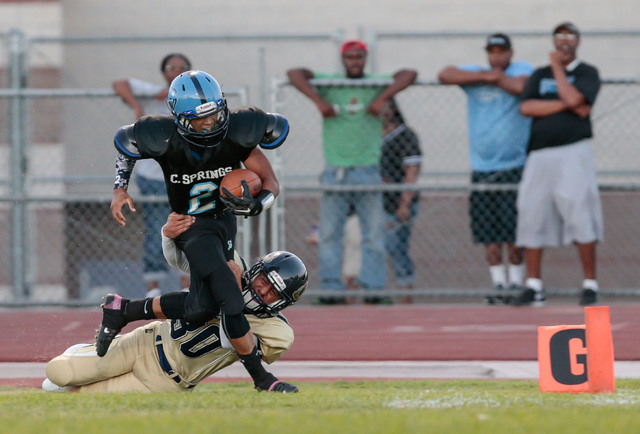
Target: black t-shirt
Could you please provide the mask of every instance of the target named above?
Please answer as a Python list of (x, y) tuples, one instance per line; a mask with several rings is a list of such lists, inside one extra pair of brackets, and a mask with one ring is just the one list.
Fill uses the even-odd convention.
[(267, 114), (259, 109), (252, 107), (230, 112), (229, 132), (221, 145), (217, 147), (209, 159), (200, 159), (191, 149), (188, 143), (178, 132), (172, 116), (168, 115), (157, 115), (141, 117), (132, 127), (136, 144), (142, 158), (153, 158), (159, 163), (163, 170), (169, 202), (173, 211), (182, 214), (200, 215), (221, 212), (226, 206), (219, 200), (219, 185), (226, 174), (232, 170), (240, 167), (240, 163), (245, 161), (264, 136), (267, 125)]
[[(409, 127), (402, 125), (392, 131), (384, 137), (382, 143), (381, 166), (381, 176), (386, 183), (403, 183), (405, 174), (405, 159), (415, 160), (415, 164), (420, 164), (422, 154), (417, 136)], [(402, 192), (384, 192), (383, 197), (385, 211), (391, 214), (396, 213)], [(417, 192), (412, 199), (412, 204), (418, 200)]]
[[(528, 148), (528, 152), (550, 147), (560, 146), (573, 143), (586, 138), (592, 137), (592, 130), (590, 117), (582, 118), (570, 110), (566, 110), (548, 116), (533, 118)], [(536, 70), (527, 81), (522, 96), (523, 100), (530, 99), (558, 100), (557, 85), (552, 73), (550, 65)], [(566, 72), (569, 82), (581, 92), (589, 105), (593, 105), (601, 85), (597, 68), (582, 62), (573, 69)]]

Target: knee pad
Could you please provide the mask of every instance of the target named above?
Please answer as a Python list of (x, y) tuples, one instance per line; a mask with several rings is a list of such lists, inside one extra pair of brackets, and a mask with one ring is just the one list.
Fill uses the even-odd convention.
[(221, 321), (225, 334), (231, 339), (235, 339), (240, 338), (244, 336), (249, 332), (250, 328), (249, 324), (244, 315), (245, 314), (229, 315), (222, 315), (222, 321)]
[(73, 370), (70, 365), (68, 357), (64, 356), (58, 356), (46, 364), (46, 377), (56, 385), (62, 387), (67, 386), (73, 379)]

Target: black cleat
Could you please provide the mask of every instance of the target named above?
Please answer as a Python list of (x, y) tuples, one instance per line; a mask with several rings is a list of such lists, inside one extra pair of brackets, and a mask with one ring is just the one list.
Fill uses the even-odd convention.
[(96, 352), (99, 357), (103, 357), (107, 352), (110, 345), (113, 340), (127, 323), (127, 321), (124, 316), (124, 308), (129, 299), (124, 299), (120, 296), (116, 294), (107, 294), (103, 299), (101, 306), (103, 313), (103, 318), (96, 335)]
[(266, 391), (286, 394), (287, 393), (297, 393), (299, 390), (297, 386), (284, 382), (277, 380), (267, 389), (264, 389), (256, 385), (255, 389), (259, 391)]
[(593, 290), (588, 288), (583, 288), (580, 294), (579, 304), (584, 306), (585, 305), (591, 305), (597, 303), (598, 299), (598, 294), (597, 292)]

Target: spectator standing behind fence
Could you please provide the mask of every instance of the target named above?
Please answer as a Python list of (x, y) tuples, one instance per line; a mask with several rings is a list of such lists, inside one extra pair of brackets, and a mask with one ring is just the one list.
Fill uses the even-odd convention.
[[(403, 69), (393, 74), (393, 83), (389, 85), (359, 83), (355, 80), (371, 78), (390, 79), (389, 75), (370, 76), (364, 73), (367, 56), (367, 44), (358, 40), (349, 40), (343, 43), (340, 51), (345, 73), (315, 73), (305, 68), (288, 70), (290, 83), (315, 103), (323, 118), (323, 133), (324, 153), (326, 166), (320, 179), (324, 186), (373, 186), (381, 184), (379, 163), (381, 152), (382, 123), (380, 114), (386, 101), (415, 81), (417, 74), (414, 70)], [(341, 275), (343, 251), (344, 227), (350, 208), (358, 215), (362, 236), (362, 263), (358, 284), (364, 289), (373, 291), (382, 289), (386, 282), (384, 231), (384, 215), (381, 191), (328, 191), (323, 194), (320, 206), (319, 263), (320, 284), (322, 289), (344, 291), (346, 287)], [(333, 85), (313, 86), (308, 81), (315, 78), (354, 80), (353, 85)], [(319, 302), (325, 304), (345, 304), (347, 298), (343, 296), (320, 297)], [(374, 303), (388, 302), (385, 298), (372, 295), (365, 298), (365, 302)]]
[[(419, 194), (414, 191), (383, 192), (383, 203), (386, 216), (385, 235), (386, 250), (394, 273), (397, 289), (407, 290), (413, 288), (415, 277), (415, 267), (410, 255), (410, 243), (412, 227), (417, 214)], [(381, 166), (381, 174), (384, 183), (396, 183), (413, 184), (417, 181), (420, 171), (422, 155), (418, 138), (414, 131), (406, 125), (395, 99), (391, 98), (388, 102), (384, 110), (383, 132)], [(404, 303), (411, 303), (412, 299), (409, 295), (403, 298)]]
[(579, 302), (585, 306), (598, 301), (598, 283), (596, 279), (596, 243), (603, 239), (603, 218), (591, 146), (592, 131), (590, 113), (600, 87), (599, 73), (595, 67), (577, 59), (576, 54), (581, 35), (574, 24), (565, 22), (555, 27), (553, 34), (554, 51), (550, 52), (550, 65), (537, 69), (527, 82), (523, 94), (522, 113), (533, 118), (528, 149), (529, 154), (519, 191), (517, 244), (524, 247), (527, 266), (527, 277), (524, 289), (515, 302), (520, 305), (545, 303), (545, 294), (541, 273), (543, 248), (575, 243), (578, 249), (584, 277)]
[[(474, 242), (484, 244), (493, 290), (486, 298), (488, 303), (506, 302), (520, 293), (524, 277), (523, 251), (515, 246), (517, 216), (516, 199), (517, 195), (516, 186), (509, 190), (509, 184), (519, 184), (525, 162), (531, 120), (520, 114), (519, 107), (525, 83), (534, 68), (530, 63), (521, 61), (512, 62), (513, 51), (510, 38), (501, 32), (489, 36), (485, 48), (488, 58), (489, 66), (467, 65), (458, 67), (448, 66), (437, 75), (441, 83), (460, 85), (468, 97), (468, 119), (470, 164), (472, 169), (471, 180), (473, 187), (496, 186), (504, 185), (507, 190), (488, 191), (472, 190), (469, 200), (470, 223)], [(508, 252), (508, 270), (502, 257), (505, 244)]]
[[(143, 260), (144, 279), (147, 285), (147, 292), (146, 297), (154, 297), (162, 294), (158, 282), (168, 274), (168, 267), (162, 256), (161, 238), (160, 232), (166, 216), (172, 211), (166, 201), (167, 193), (162, 169), (154, 159), (145, 159), (137, 162), (134, 172), (135, 180), (142, 195), (148, 197), (159, 197), (166, 200), (162, 202), (147, 203), (142, 206), (145, 229), (144, 237)], [(184, 54), (174, 53), (165, 56), (161, 62), (160, 69), (166, 84), (156, 84), (133, 78), (118, 80), (113, 82), (112, 86), (117, 95), (134, 110), (136, 120), (144, 115), (157, 114), (171, 114), (167, 101), (169, 85), (177, 76), (186, 71), (191, 69), (191, 63)], [(181, 275), (181, 284), (183, 288), (189, 288), (189, 278)]]

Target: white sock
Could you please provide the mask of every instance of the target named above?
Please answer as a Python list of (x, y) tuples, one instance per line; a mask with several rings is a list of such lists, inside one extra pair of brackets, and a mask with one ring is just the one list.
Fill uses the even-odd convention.
[(527, 278), (525, 283), (525, 287), (528, 288), (532, 289), (538, 292), (542, 291), (543, 287), (543, 283), (541, 279), (537, 278)]
[(594, 291), (598, 291), (599, 289), (598, 283), (597, 280), (593, 279), (585, 279), (582, 284), (582, 288), (586, 289), (590, 289)]
[(516, 264), (509, 264), (508, 267), (509, 281), (510, 285), (521, 286), (524, 280), (525, 270), (525, 264), (514, 265)]
[(492, 282), (494, 286), (499, 285), (506, 286), (507, 278), (507, 272), (506, 268), (502, 263), (497, 265), (491, 266), (490, 265), (489, 270), (491, 277)]

